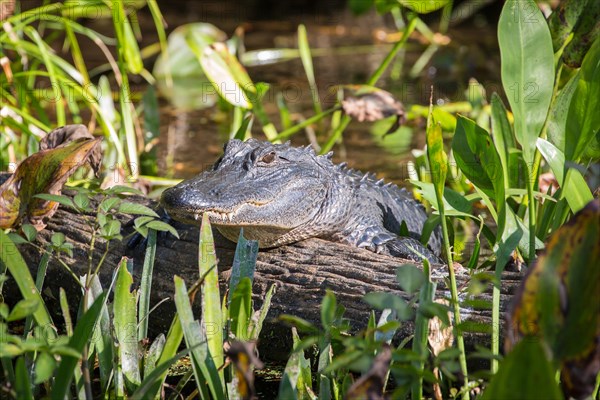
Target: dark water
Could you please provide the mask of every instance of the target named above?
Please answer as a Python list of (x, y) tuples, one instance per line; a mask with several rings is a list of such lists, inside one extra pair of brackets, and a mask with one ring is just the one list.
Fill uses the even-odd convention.
[[(275, 20), (261, 18), (260, 13), (250, 14), (225, 4), (196, 7), (189, 1), (185, 8), (161, 5), (170, 30), (184, 23), (202, 21), (211, 22), (230, 35), (239, 24), (245, 26), (245, 44), (247, 50), (271, 48), (293, 48), (297, 46), (297, 25), (303, 22), (307, 27), (311, 48), (318, 49), (319, 55), (314, 57), (315, 74), (323, 109), (335, 103), (334, 85), (343, 84), (358, 84), (366, 81), (379, 65), (389, 50), (395, 29), (391, 20), (373, 13), (357, 18), (344, 8), (283, 16)], [(474, 77), (488, 89), (488, 93), (498, 88), (500, 66), (495, 27), (478, 16), (449, 31), (450, 44), (440, 48), (420, 74), (414, 78), (409, 78), (409, 71), (426, 48), (420, 41), (411, 39), (402, 55), (404, 61), (399, 75), (393, 77), (387, 72), (376, 85), (390, 91), (408, 107), (412, 104), (428, 105), (430, 88), (434, 87), (434, 103), (441, 104), (465, 100), (469, 79)], [(191, 177), (212, 164), (218, 157), (223, 144), (228, 138), (229, 120), (215, 109), (182, 113), (173, 109), (163, 102), (161, 109), (161, 134), (159, 148), (159, 165), (161, 174), (179, 178)], [(350, 166), (362, 170), (367, 170), (400, 184), (407, 178), (405, 163), (412, 158), (411, 149), (422, 149), (424, 145), (424, 119), (411, 120), (402, 135), (376, 141), (370, 132), (371, 124), (351, 123), (344, 135), (343, 144), (334, 148), (337, 161), (347, 161)], [(264, 108), (280, 130), (278, 111), (275, 103), (276, 93), (282, 93), (292, 112), (307, 118), (313, 115), (310, 93), (301, 60), (293, 60), (247, 68), (254, 82), (268, 82), (271, 86)], [(141, 12), (140, 21), (143, 31), (153, 32), (152, 21)], [(308, 144), (305, 132), (300, 132), (291, 139), (294, 144)], [(258, 138), (262, 137), (259, 123), (255, 122), (253, 131)], [(144, 36), (144, 41), (152, 42), (154, 36), (150, 33)], [(318, 137), (319, 142), (324, 143), (325, 137)], [(398, 63), (390, 69), (399, 69)]]

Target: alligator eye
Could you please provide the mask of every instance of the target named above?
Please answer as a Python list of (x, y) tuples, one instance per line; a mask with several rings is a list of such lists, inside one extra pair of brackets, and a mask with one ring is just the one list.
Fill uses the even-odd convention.
[(268, 164), (274, 161), (276, 157), (276, 153), (274, 152), (270, 152), (262, 157), (260, 160), (263, 164), (264, 163)]

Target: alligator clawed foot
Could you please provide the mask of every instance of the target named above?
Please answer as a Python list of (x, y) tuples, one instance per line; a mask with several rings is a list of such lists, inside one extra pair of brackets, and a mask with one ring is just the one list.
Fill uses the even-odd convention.
[(416, 239), (409, 237), (398, 237), (385, 243), (381, 252), (397, 257), (403, 258), (422, 263), (423, 259), (427, 259), (430, 264), (444, 264), (443, 260), (435, 254), (428, 248)]

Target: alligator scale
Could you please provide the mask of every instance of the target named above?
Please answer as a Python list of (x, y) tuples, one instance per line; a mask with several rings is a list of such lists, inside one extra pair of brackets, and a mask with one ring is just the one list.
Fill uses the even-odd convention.
[[(251, 139), (247, 141), (231, 140), (224, 146), (224, 155), (208, 170), (165, 191), (160, 202), (171, 218), (186, 223), (196, 223), (204, 213), (208, 214), (211, 223), (229, 240), (236, 242), (242, 227), (246, 238), (258, 241), (261, 248), (271, 248), (315, 237), (360, 247), (376, 252), (419, 261), (424, 256), (435, 263), (440, 262), (441, 240), (439, 229), (433, 231), (427, 247), (418, 242), (427, 216), (423, 206), (406, 191), (393, 184), (384, 184), (382, 180), (376, 181), (372, 175), (361, 174), (341, 164), (332, 163), (330, 154), (318, 157), (310, 147), (293, 147), (288, 144), (275, 144)], [(398, 236), (401, 231), (408, 232), (408, 236)]]

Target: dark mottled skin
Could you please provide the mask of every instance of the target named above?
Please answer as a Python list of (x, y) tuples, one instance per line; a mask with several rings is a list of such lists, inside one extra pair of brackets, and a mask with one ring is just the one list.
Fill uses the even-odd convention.
[[(422, 205), (405, 190), (393, 185), (374, 180), (372, 175), (363, 175), (342, 165), (332, 164), (331, 155), (318, 156), (309, 148), (292, 147), (288, 144), (275, 144), (251, 139), (245, 142), (231, 140), (225, 146), (223, 155), (210, 170), (165, 191), (160, 202), (168, 214), (177, 221), (194, 224), (205, 212), (209, 214), (210, 221), (224, 236), (233, 241), (237, 240), (240, 228), (244, 227), (244, 237), (259, 241), (259, 246), (264, 248), (275, 247), (314, 237), (340, 242), (382, 253), (415, 260), (421, 260), (421, 254), (436, 263), (440, 262), (441, 240), (439, 229), (434, 230), (426, 248), (418, 241), (427, 215)], [(398, 236), (403, 221), (409, 236)]]

